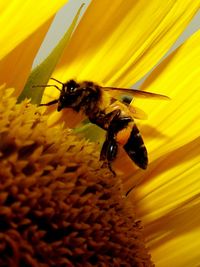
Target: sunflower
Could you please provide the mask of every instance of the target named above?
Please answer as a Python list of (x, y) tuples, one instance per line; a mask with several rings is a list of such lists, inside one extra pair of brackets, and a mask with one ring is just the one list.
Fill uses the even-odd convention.
[[(68, 31), (49, 57), (39, 66), (31, 72), (32, 63), (56, 13), (67, 1), (29, 1), (14, 0), (7, 3), (0, 3), (1, 12), (0, 23), (1, 27), (0, 78), (1, 85), (0, 150), (1, 163), (0, 200), (1, 205), (0, 212), (1, 224), (0, 240), (1, 266), (152, 266), (147, 247), (156, 266), (174, 266), (178, 267), (191, 266), (198, 266), (200, 260), (199, 249), (199, 183), (200, 141), (199, 137), (200, 57), (200, 31), (196, 32), (174, 51), (161, 61), (164, 56), (183, 31), (199, 9), (199, 1), (134, 1), (124, 1), (92, 0), (89, 6), (75, 29), (78, 13)], [(43, 91), (33, 90), (32, 84), (45, 84), (51, 76), (63, 81), (73, 78), (80, 80), (91, 80), (103, 85), (119, 87), (131, 87), (151, 70), (152, 71), (142, 84), (140, 89), (168, 95), (172, 100), (166, 103), (143, 100), (135, 100), (134, 104), (142, 107), (148, 115), (148, 121), (136, 121), (149, 152), (149, 165), (147, 171), (138, 170), (122, 151), (114, 166), (123, 173), (121, 178), (113, 178), (105, 168), (101, 168), (98, 158), (96, 145), (78, 137), (63, 125), (63, 120), (75, 123), (71, 113), (67, 112), (58, 114), (50, 109), (44, 115), (44, 109), (31, 104), (25, 97), (29, 96), (38, 104), (41, 99)], [(42, 101), (46, 102), (55, 98), (57, 93), (49, 89), (44, 92)], [(141, 219), (144, 226), (145, 246), (141, 231), (141, 226), (136, 217)], [(23, 100), (20, 104), (16, 104), (16, 98), (20, 95)], [(124, 192), (129, 192), (126, 198), (122, 196)]]

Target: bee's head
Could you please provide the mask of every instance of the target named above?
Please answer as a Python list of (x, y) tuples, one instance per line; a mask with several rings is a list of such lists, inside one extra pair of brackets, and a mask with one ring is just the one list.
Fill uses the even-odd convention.
[(58, 100), (58, 105), (57, 110), (59, 111), (66, 107), (74, 107), (78, 98), (79, 97), (81, 92), (77, 89), (80, 88), (80, 85), (73, 80), (69, 80), (68, 82), (64, 83), (63, 84), (60, 96)]

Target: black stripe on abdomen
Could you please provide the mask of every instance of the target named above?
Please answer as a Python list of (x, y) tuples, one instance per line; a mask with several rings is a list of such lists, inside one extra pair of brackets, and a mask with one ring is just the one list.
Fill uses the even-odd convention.
[(140, 133), (136, 125), (134, 124), (129, 138), (127, 142), (124, 146), (125, 151), (126, 151), (129, 156), (135, 163), (137, 165), (141, 168), (144, 169), (146, 169), (148, 164), (148, 158), (147, 151)]

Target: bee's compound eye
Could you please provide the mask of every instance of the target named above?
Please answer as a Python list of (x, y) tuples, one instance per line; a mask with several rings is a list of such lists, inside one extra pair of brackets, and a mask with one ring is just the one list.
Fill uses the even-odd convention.
[(69, 80), (71, 81), (68, 81), (66, 85), (67, 87), (67, 91), (71, 93), (75, 91), (76, 91), (76, 90), (78, 86), (76, 82), (73, 80)]

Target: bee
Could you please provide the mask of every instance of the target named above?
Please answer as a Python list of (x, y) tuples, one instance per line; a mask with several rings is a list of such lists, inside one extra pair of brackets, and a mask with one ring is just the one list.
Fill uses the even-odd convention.
[[(114, 175), (116, 175), (114, 170), (112, 168), (112, 163), (115, 159), (117, 155), (119, 145), (123, 147), (127, 154), (136, 165), (142, 169), (146, 169), (148, 164), (148, 157), (146, 148), (142, 137), (137, 127), (134, 118), (143, 119), (146, 115), (143, 111), (131, 105), (130, 104), (134, 96), (164, 99), (169, 99), (167, 96), (139, 90), (135, 89), (130, 89), (110, 87), (103, 87), (91, 81), (85, 81), (78, 83), (74, 80), (70, 80), (64, 83), (61, 82), (53, 78), (51, 79), (62, 85), (60, 89), (57, 85), (37, 85), (37, 87), (54, 87), (61, 92), (58, 98), (48, 103), (40, 104), (40, 106), (49, 106), (57, 103), (57, 111), (60, 111), (65, 108), (71, 108), (77, 112), (82, 112), (88, 118), (90, 122), (100, 127), (106, 131), (106, 137), (100, 153), (100, 161), (103, 161)], [(123, 94), (127, 94), (131, 96), (131, 98), (125, 98), (120, 100), (116, 97)]]

